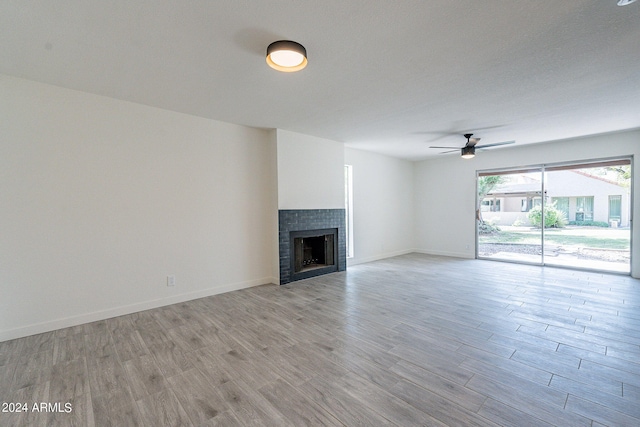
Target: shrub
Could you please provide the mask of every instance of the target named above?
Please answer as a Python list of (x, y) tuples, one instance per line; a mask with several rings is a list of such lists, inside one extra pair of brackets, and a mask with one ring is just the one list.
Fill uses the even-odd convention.
[(482, 222), (484, 223), (479, 223), (478, 228), (478, 233), (481, 234), (492, 234), (501, 231), (499, 227), (486, 222)]
[[(544, 211), (544, 218), (545, 228), (561, 228), (565, 226), (567, 222), (564, 212), (557, 209), (555, 202), (546, 205)], [(528, 217), (532, 225), (536, 227), (541, 227), (542, 223), (542, 209), (539, 205), (532, 208), (528, 213)]]

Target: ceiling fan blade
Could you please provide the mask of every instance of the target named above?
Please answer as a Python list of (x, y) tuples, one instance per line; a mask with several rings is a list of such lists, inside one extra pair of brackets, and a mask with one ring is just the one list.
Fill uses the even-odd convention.
[(460, 150), (461, 149), (452, 149), (454, 150), (450, 150), (438, 153), (439, 154), (443, 154), (447, 153), (456, 152)]
[(432, 148), (449, 149), (454, 149), (458, 147), (446, 146), (430, 146), (427, 148)]
[(495, 143), (491, 144), (487, 144), (479, 146), (476, 146), (477, 149), (483, 149), (485, 148), (498, 146), (512, 144), (516, 142), (514, 141), (505, 141), (503, 142)]
[(481, 139), (482, 138), (470, 138), (467, 143), (466, 146), (471, 147), (475, 146)]

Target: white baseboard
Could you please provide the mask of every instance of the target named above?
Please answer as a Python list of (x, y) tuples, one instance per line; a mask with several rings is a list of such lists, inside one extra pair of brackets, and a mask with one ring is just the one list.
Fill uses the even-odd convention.
[(107, 319), (114, 317), (174, 304), (251, 287), (274, 283), (274, 278), (268, 277), (269, 278), (258, 279), (242, 282), (226, 284), (202, 290), (175, 295), (169, 297), (151, 300), (89, 313), (82, 314), (54, 320), (39, 323), (4, 331), (0, 331), (0, 342), (51, 331), (59, 329)]
[(347, 259), (347, 266), (352, 266), (356, 265), (375, 261), (402, 255), (406, 255), (415, 251), (413, 249), (405, 250), (387, 253), (382, 254), (370, 257), (362, 258), (358, 258), (356, 257)]
[(416, 249), (412, 252), (419, 253), (429, 255), (442, 256), (458, 258), (469, 259), (473, 259), (476, 257), (472, 254), (461, 252), (435, 251), (431, 250), (421, 249)]

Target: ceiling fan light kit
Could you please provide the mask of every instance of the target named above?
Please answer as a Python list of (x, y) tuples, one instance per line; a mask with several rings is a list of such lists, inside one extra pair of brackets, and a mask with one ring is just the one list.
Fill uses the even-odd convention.
[(462, 148), (461, 149), (461, 157), (465, 159), (470, 159), (474, 157), (475, 155), (475, 147), (471, 146), (466, 146)]
[(280, 40), (272, 43), (267, 47), (266, 60), (267, 64), (273, 69), (284, 72), (293, 72), (301, 70), (305, 68), (308, 62), (306, 49), (300, 44), (294, 41), (286, 40)]

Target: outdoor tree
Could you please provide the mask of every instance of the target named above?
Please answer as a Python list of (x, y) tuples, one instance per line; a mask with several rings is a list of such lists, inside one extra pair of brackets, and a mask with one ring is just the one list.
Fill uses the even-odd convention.
[(483, 199), (498, 185), (504, 182), (504, 177), (501, 175), (492, 175), (488, 176), (482, 176), (478, 178), (477, 183), (478, 196), (477, 198), (476, 215), (477, 219), (481, 224), (485, 224), (482, 215), (481, 208)]
[(592, 168), (588, 169), (584, 169), (583, 171), (590, 175), (599, 176), (615, 182), (624, 187), (630, 187), (631, 171), (631, 165), (617, 165), (615, 166), (609, 166)]
[(619, 166), (611, 166), (607, 167), (608, 170), (616, 174), (617, 182), (621, 185), (626, 187), (630, 187), (631, 171), (631, 165), (621, 165)]

